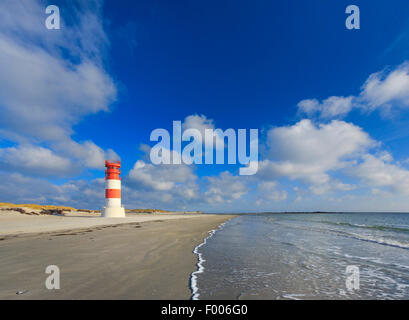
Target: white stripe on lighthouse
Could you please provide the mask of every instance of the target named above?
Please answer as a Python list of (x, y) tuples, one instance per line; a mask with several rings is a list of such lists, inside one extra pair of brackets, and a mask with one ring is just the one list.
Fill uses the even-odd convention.
[(106, 207), (121, 207), (121, 199), (119, 198), (106, 198)]
[(106, 185), (105, 189), (121, 189), (121, 180), (112, 179), (108, 179), (107, 181), (106, 179)]

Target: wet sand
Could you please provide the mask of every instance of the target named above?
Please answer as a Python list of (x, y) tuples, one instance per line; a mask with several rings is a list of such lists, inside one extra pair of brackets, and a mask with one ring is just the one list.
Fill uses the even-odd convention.
[[(188, 215), (159, 215), (142, 215), (122, 220), (119, 224), (108, 224), (101, 218), (82, 217), (86, 222), (85, 227), (51, 231), (47, 224), (56, 217), (15, 217), (21, 225), (23, 220), (34, 221), (39, 218), (43, 220), (39, 233), (27, 233), (11, 234), (14, 229), (8, 225), (8, 232), (2, 231), (0, 238), (0, 299), (189, 299), (191, 295), (189, 284), (190, 274), (196, 269), (197, 257), (191, 252), (207, 235), (209, 231), (215, 228), (233, 216), (196, 214)], [(44, 272), (48, 265), (57, 265), (60, 270), (60, 290), (48, 290), (45, 286), (45, 281), (49, 275)], [(72, 217), (57, 217), (72, 224)], [(25, 293), (17, 295), (20, 290)], [(0, 232), (4, 226), (0, 224)]]

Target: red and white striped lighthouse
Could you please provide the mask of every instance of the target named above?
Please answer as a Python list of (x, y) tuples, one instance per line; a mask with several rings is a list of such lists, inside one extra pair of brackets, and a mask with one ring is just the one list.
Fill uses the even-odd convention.
[(104, 208), (102, 212), (102, 217), (125, 217), (125, 211), (121, 204), (121, 176), (120, 178), (121, 170), (120, 172), (121, 162), (119, 161), (105, 161), (105, 168), (106, 166), (105, 175), (105, 195), (106, 203)]

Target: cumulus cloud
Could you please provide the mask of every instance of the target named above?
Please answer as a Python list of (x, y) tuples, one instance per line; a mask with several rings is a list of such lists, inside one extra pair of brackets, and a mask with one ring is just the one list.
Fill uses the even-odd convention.
[(258, 193), (258, 199), (256, 200), (256, 204), (260, 206), (264, 203), (268, 203), (286, 200), (288, 195), (287, 191), (285, 190), (278, 190), (277, 187), (277, 182), (273, 181), (261, 181), (258, 185), (257, 189)]
[[(185, 210), (189, 204), (191, 205), (200, 201), (199, 192), (198, 178), (194, 171), (195, 167), (184, 164), (164, 164), (154, 165), (145, 160), (137, 160), (130, 172), (123, 178), (124, 190), (124, 199), (129, 205), (149, 208), (158, 208), (158, 206), (164, 206), (170, 209)], [(169, 152), (172, 157), (181, 157), (175, 151), (163, 150), (163, 152)], [(147, 155), (151, 149), (144, 145), (142, 150), (146, 152), (145, 159), (148, 159)]]
[(240, 198), (248, 192), (248, 187), (243, 181), (244, 178), (240, 176), (233, 176), (230, 172), (226, 171), (217, 176), (211, 176), (207, 177), (208, 185), (207, 183), (207, 188), (204, 194), (209, 204), (228, 202), (229, 203)]
[(323, 195), (332, 192), (343, 191), (350, 191), (356, 189), (356, 185), (347, 184), (335, 179), (327, 179), (329, 180), (324, 183), (320, 184), (314, 184), (309, 187), (309, 191), (313, 194), (318, 195)]
[(194, 114), (196, 115), (190, 115), (186, 117), (185, 118), (182, 124), (182, 129), (185, 130), (193, 128), (199, 130), (204, 138), (205, 130), (206, 129), (213, 129), (215, 128), (213, 119), (209, 119), (204, 115), (200, 115)]
[[(190, 129), (195, 129), (199, 131), (201, 135), (203, 146), (205, 141), (205, 135), (206, 129), (215, 130), (214, 120), (210, 119), (203, 115), (193, 114), (195, 115), (190, 115), (185, 118), (182, 124), (182, 130), (184, 131)], [(217, 148), (224, 148), (225, 144), (224, 143), (224, 135), (220, 132), (215, 132), (214, 139), (214, 146)]]
[(87, 141), (79, 143), (74, 141), (70, 139), (59, 141), (59, 142), (53, 145), (54, 149), (67, 157), (71, 158), (76, 159), (79, 166), (89, 168), (96, 169), (100, 169), (104, 168), (104, 164), (106, 159), (113, 160), (120, 160), (120, 157), (112, 149), (104, 150), (91, 141)]
[(346, 166), (351, 159), (368, 148), (375, 145), (375, 142), (360, 128), (352, 124), (342, 121), (334, 120), (327, 124), (314, 125), (310, 120), (305, 119), (292, 126), (288, 126), (272, 128), (267, 134), (267, 143), (269, 150), (268, 158), (260, 162), (257, 176), (266, 179), (276, 179), (284, 176), (293, 179), (300, 179), (308, 183), (316, 185), (329, 183), (330, 179), (328, 172), (332, 170), (336, 170)]
[[(262, 191), (269, 188), (275, 192), (276, 182), (281, 178), (287, 178), (291, 180), (304, 182), (308, 189), (303, 189), (298, 186), (294, 189), (299, 200), (306, 194), (321, 196), (333, 192), (346, 192), (357, 189), (358, 185), (343, 182), (337, 177), (345, 173), (361, 182), (360, 187), (368, 187), (372, 189), (374, 194), (379, 194), (381, 187), (397, 194), (409, 194), (409, 170), (402, 167), (395, 161), (390, 153), (380, 150), (381, 144), (375, 141), (362, 129), (352, 124), (337, 120), (333, 120), (326, 124), (315, 125), (312, 121), (305, 119), (292, 126), (276, 127), (268, 131), (267, 136), (268, 155), (259, 163), (259, 171), (255, 177), (260, 181), (258, 192), (262, 195)], [(271, 199), (279, 198), (276, 192)], [(374, 149), (375, 155), (369, 152)]]
[(146, 163), (142, 160), (138, 160), (128, 175), (128, 181), (134, 183), (143, 188), (146, 188), (158, 191), (167, 191), (173, 189), (177, 184), (186, 183), (190, 181), (194, 181), (196, 177), (191, 167), (183, 164), (179, 165), (168, 165), (164, 164), (160, 165), (154, 165)]
[(367, 112), (371, 112), (375, 110), (380, 110), (383, 115), (387, 115), (394, 109), (409, 108), (409, 63), (405, 62), (393, 68), (390, 68), (370, 75), (361, 88), (359, 95), (346, 97), (338, 96), (333, 96), (326, 99), (321, 102), (316, 99), (306, 99), (301, 101), (297, 104), (299, 113), (309, 116), (318, 116), (324, 119), (345, 117), (349, 112), (355, 108)]
[(409, 171), (391, 162), (393, 161), (392, 157), (388, 153), (378, 156), (366, 154), (362, 157), (363, 160), (356, 166), (350, 168), (348, 172), (352, 175), (360, 179), (364, 183), (372, 188), (375, 193), (378, 191), (377, 187), (385, 187), (394, 192), (407, 195), (409, 194)]
[[(186, 185), (194, 186), (194, 196), (190, 200), (191, 205), (199, 203), (198, 199), (202, 197), (213, 209), (219, 205), (228, 205), (242, 203), (252, 199), (251, 190), (255, 186), (257, 192), (254, 200), (258, 205), (267, 206), (272, 203), (282, 202), (288, 199), (288, 191), (279, 187), (278, 180), (283, 179), (289, 179), (296, 182), (300, 181), (308, 188), (303, 190), (298, 188), (297, 194), (305, 193), (321, 196), (329, 193), (353, 191), (357, 186), (353, 184), (343, 182), (340, 177), (333, 176), (344, 169), (354, 167), (363, 156), (372, 148), (380, 146), (368, 134), (359, 127), (343, 121), (335, 120), (325, 124), (314, 124), (311, 120), (305, 119), (291, 126), (274, 127), (267, 132), (266, 147), (267, 152), (260, 163), (260, 169), (258, 173), (251, 177), (236, 176), (229, 172), (223, 172), (216, 176), (209, 176), (198, 179), (189, 166), (183, 165), (163, 165), (155, 166), (145, 161), (138, 161), (127, 178), (127, 187), (144, 193), (144, 198), (154, 199), (157, 195), (162, 194), (162, 202), (172, 203), (176, 199), (175, 190), (181, 191), (181, 198), (189, 198), (191, 190)], [(190, 118), (202, 122), (207, 118), (203, 116)], [(145, 147), (145, 152), (149, 153), (149, 148)], [(388, 158), (385, 153), (383, 157)]]
[(0, 149), (0, 169), (4, 169), (9, 171), (18, 170), (25, 173), (31, 173), (42, 176), (63, 175), (75, 172), (79, 168), (74, 168), (70, 160), (57, 155), (51, 150), (46, 148), (29, 145), (22, 145), (24, 146), (13, 147)]

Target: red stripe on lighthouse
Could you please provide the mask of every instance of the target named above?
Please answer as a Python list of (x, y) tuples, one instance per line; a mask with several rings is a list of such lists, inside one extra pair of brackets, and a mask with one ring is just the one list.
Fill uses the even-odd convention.
[(121, 190), (119, 189), (107, 189), (105, 190), (106, 192), (106, 196), (104, 197), (109, 198), (121, 198)]
[(115, 180), (121, 180), (120, 176), (119, 178), (119, 173), (115, 173), (107, 172), (106, 175), (106, 179)]

